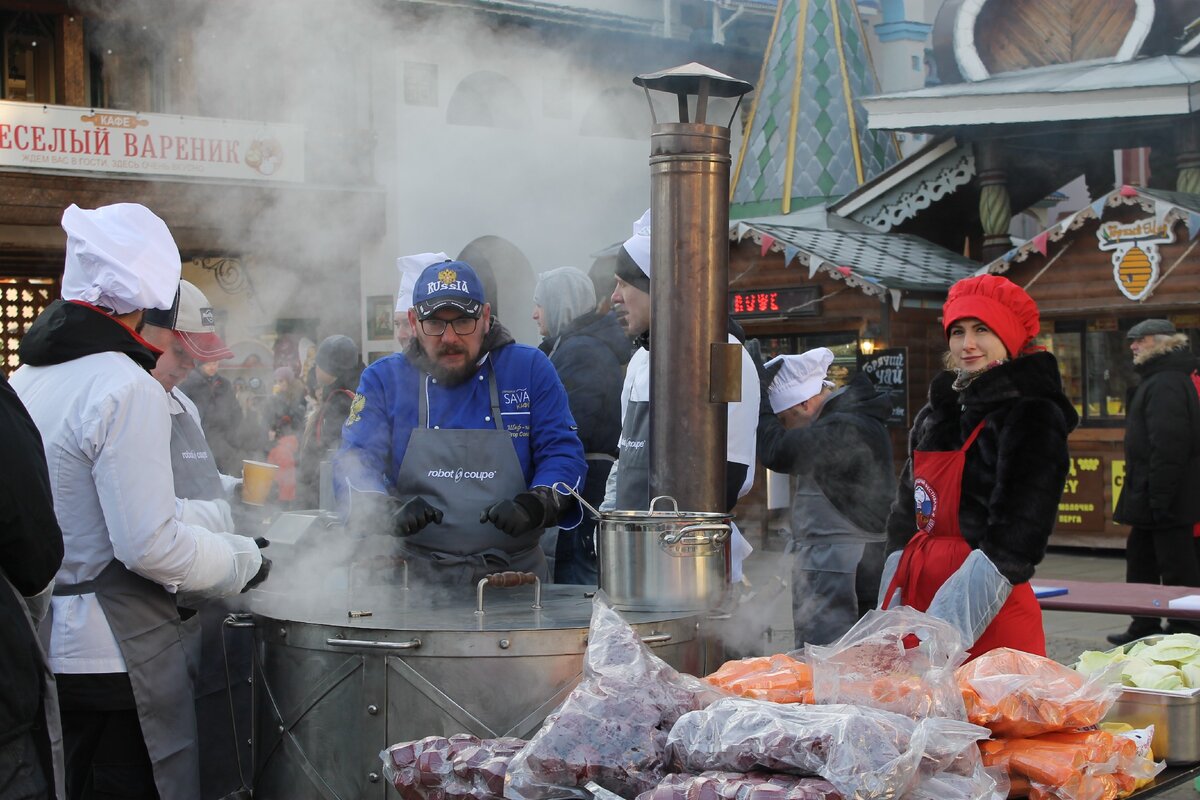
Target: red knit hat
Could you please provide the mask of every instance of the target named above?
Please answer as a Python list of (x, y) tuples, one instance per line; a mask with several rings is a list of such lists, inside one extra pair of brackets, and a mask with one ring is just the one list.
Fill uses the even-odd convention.
[(976, 318), (985, 323), (1002, 341), (1010, 358), (1018, 356), (1040, 329), (1039, 312), (1035, 302), (1021, 287), (1001, 276), (986, 274), (960, 280), (952, 286), (943, 307), (943, 326), (948, 339), (951, 325), (964, 318)]

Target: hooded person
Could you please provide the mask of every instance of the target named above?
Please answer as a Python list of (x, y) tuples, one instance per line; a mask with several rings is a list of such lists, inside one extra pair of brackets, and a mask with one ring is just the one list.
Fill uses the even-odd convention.
[[(581, 494), (592, 507), (600, 505), (609, 472), (617, 454), (617, 444), (620, 433), (620, 394), (623, 376), (622, 371), (632, 352), (631, 345), (612, 313), (598, 313), (593, 282), (588, 275), (573, 266), (547, 270), (539, 276), (533, 292), (534, 318), (544, 339), (538, 347), (547, 354), (566, 390), (572, 415), (579, 425), (578, 434), (583, 446), (588, 467)], [(560, 533), (557, 541), (554, 566), (554, 583), (595, 585), (598, 581), (595, 541), (595, 520), (587, 515), (575, 531)]]
[(19, 346), (23, 366), (10, 379), (42, 435), (65, 553), (49, 609), (49, 661), (59, 689), (69, 797), (82, 797), (102, 786), (117, 786), (129, 796), (156, 796), (196, 800), (200, 794), (192, 684), (182, 642), (175, 594), (184, 592), (213, 597), (235, 594), (267, 576), (258, 546), (251, 539), (178, 521), (170, 451), (171, 422), (166, 391), (151, 375), (159, 354), (139, 335), (144, 309), (169, 309), (176, 297), (181, 266), (178, 250), (164, 222), (140, 204), (119, 204), (90, 210), (69, 206), (61, 222), (68, 235), (62, 297), (40, 313)]
[(297, 501), (301, 508), (316, 508), (320, 500), (321, 463), (328, 460), (341, 441), (342, 428), (349, 414), (363, 368), (357, 344), (347, 336), (336, 334), (323, 340), (317, 348), (315, 367), (318, 404), (306, 421), (302, 440), (298, 470)]
[[(651, 281), (651, 217), (648, 209), (633, 225), (632, 235), (625, 241), (617, 256), (616, 287), (611, 298), (614, 312), (625, 333), (635, 341), (636, 348), (627, 368), (621, 395), (621, 430), (618, 459), (609, 474), (601, 510), (648, 510), (650, 501), (649, 468)], [(725, 510), (729, 511), (753, 487), (757, 427), (760, 403), (757, 367), (743, 345), (741, 365), (742, 400), (728, 404)], [(741, 563), (753, 550), (735, 525), (731, 545), (731, 578), (735, 582), (742, 580)], [(730, 331), (727, 342), (742, 344), (740, 337)]]
[(550, 360), (538, 349), (517, 343), (492, 315), (479, 278), (469, 263), (453, 261), (429, 265), (418, 278), (409, 317), (415, 336), (403, 353), (377, 360), (364, 370), (343, 431), (341, 447), (334, 461), (335, 490), (353, 527), (358, 503), (386, 506), (391, 528), (412, 572), (449, 584), (472, 584), (485, 574), (505, 570), (529, 571), (548, 581), (548, 566), (538, 541), (545, 526), (571, 530), (581, 522), (581, 508), (558, 483), (579, 491), (586, 467), (567, 396)]
[(887, 523), (887, 557), (880, 593), (881, 608), (902, 603), (950, 622), (959, 630), (972, 658), (999, 646), (1045, 655), (1045, 639), (1040, 608), (1028, 582), (1045, 553), (1069, 468), (1067, 437), (1079, 418), (1063, 389), (1056, 357), (1033, 344), (1040, 327), (1038, 307), (1025, 291), (1004, 277), (987, 274), (957, 281), (951, 288), (943, 308), (942, 324), (949, 346), (946, 371), (933, 378), (927, 404), (918, 412), (909, 439), (910, 451)]
[[(1125, 477), (1113, 519), (1131, 526), (1125, 550), (1127, 582), (1200, 587), (1200, 561), (1197, 557), (1200, 529), (1200, 469), (1200, 379), (1195, 378), (1200, 363), (1189, 347), (1189, 338), (1166, 319), (1146, 319), (1132, 326), (1127, 335), (1134, 367), (1140, 379), (1128, 396), (1124, 444)], [(1162, 633), (1162, 623), (1158, 617), (1134, 617), (1127, 630), (1107, 636), (1112, 644), (1125, 644), (1140, 637)], [(1193, 620), (1169, 619), (1165, 627), (1168, 633), (1200, 633), (1200, 624)]]
[(794, 633), (797, 648), (805, 643), (824, 645), (839, 639), (875, 602), (883, 564), (884, 530), (895, 487), (890, 436), (885, 425), (892, 403), (860, 371), (845, 386), (836, 389), (826, 376), (835, 354), (823, 346), (797, 355), (781, 355), (766, 363), (757, 435), (759, 458), (768, 469), (793, 475), (795, 488), (791, 504), (793, 548), (792, 581)]
[(396, 264), (399, 275), (399, 284), (393, 318), (395, 338), (402, 351), (412, 339), (413, 329), (408, 319), (408, 311), (413, 307), (413, 291), (417, 280), (425, 268), (432, 264), (450, 261), (449, 257), (444, 252), (433, 252), (397, 257)]

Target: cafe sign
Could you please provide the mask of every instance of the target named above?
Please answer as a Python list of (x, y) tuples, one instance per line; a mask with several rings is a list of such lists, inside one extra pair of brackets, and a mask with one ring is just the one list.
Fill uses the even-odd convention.
[(0, 100), (0, 166), (37, 169), (165, 175), (183, 177), (296, 182), (304, 181), (304, 130), (303, 126), (199, 117), (89, 109)]
[(1158, 245), (1174, 242), (1174, 234), (1170, 225), (1152, 218), (1129, 223), (1109, 222), (1101, 224), (1097, 230), (1100, 251), (1112, 251), (1113, 277), (1120, 291), (1130, 300), (1139, 300), (1145, 297), (1158, 279), (1160, 259)]

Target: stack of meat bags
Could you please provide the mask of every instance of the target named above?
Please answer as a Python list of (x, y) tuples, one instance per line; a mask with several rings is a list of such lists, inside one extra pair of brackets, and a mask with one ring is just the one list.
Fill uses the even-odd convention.
[(1153, 733), (1137, 732), (1117, 734), (1095, 729), (1122, 690), (1112, 674), (1101, 673), (1088, 677), (1047, 658), (1000, 647), (959, 668), (956, 675), (970, 721), (989, 728), (995, 738), (980, 745), (985, 765), (1005, 770), (1010, 780), (1010, 797), (1028, 797), (1032, 800), (1113, 800), (1131, 793), (1140, 783), (1156, 775), (1165, 765), (1153, 763), (1147, 747)]

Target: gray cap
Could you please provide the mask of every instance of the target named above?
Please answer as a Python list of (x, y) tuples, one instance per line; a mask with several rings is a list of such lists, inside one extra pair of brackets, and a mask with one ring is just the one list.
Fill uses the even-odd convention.
[(1177, 331), (1173, 324), (1169, 321), (1165, 319), (1148, 319), (1136, 324), (1130, 328), (1127, 334), (1127, 339), (1136, 339), (1151, 335), (1175, 335)]

